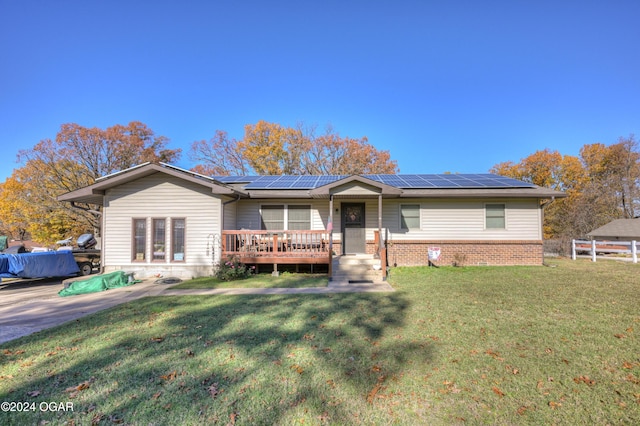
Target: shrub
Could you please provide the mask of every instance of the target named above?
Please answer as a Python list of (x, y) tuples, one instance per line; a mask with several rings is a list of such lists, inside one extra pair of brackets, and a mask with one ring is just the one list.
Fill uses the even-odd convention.
[(234, 257), (230, 257), (225, 260), (221, 260), (216, 271), (215, 277), (223, 281), (230, 281), (248, 278), (255, 270), (255, 266), (249, 266), (244, 264)]

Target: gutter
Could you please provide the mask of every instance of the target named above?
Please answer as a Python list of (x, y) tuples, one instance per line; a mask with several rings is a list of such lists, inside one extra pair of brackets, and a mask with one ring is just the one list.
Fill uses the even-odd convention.
[(543, 243), (542, 264), (543, 265), (545, 265), (544, 258), (544, 227), (545, 209), (555, 201), (555, 196), (552, 196), (549, 201), (546, 202), (541, 205), (541, 235)]

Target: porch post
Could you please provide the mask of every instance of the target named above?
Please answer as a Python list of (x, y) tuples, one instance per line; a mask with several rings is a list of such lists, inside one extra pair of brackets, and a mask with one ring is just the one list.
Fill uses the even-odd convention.
[(333, 217), (334, 210), (333, 201), (333, 193), (330, 196), (330, 210), (329, 219), (331, 223), (331, 229), (328, 236), (329, 240), (329, 256), (328, 275), (329, 281), (331, 281), (333, 272), (332, 268), (333, 256), (333, 222), (334, 224)]
[(382, 242), (382, 194), (379, 194), (378, 199), (378, 233), (379, 235), (377, 251), (379, 257), (380, 253)]

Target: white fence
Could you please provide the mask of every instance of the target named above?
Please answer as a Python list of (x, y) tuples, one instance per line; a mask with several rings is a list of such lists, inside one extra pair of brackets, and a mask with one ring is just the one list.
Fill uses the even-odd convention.
[(640, 247), (640, 243), (635, 241), (607, 241), (585, 240), (572, 240), (572, 259), (575, 260), (578, 252), (586, 253), (590, 255), (593, 262), (595, 262), (598, 253), (605, 254), (630, 254), (633, 263), (638, 263), (638, 248)]

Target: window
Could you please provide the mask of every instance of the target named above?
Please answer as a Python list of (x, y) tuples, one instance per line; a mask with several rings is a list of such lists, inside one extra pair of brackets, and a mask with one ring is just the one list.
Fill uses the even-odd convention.
[(263, 230), (280, 230), (284, 229), (284, 205), (262, 205), (261, 220), (261, 225)]
[(172, 237), (171, 241), (172, 247), (172, 261), (184, 261), (185, 235), (185, 219), (181, 218), (179, 219), (172, 219)]
[(420, 205), (414, 204), (404, 204), (400, 206), (400, 212), (401, 222), (400, 227), (405, 230), (414, 229), (420, 229)]
[(153, 248), (153, 260), (165, 260), (165, 251), (166, 237), (165, 233), (166, 221), (165, 219), (153, 219), (153, 242), (152, 240)]
[(133, 219), (133, 261), (144, 261), (146, 258), (145, 254), (146, 252), (146, 242), (147, 230), (146, 219)]
[(263, 205), (261, 208), (261, 229), (266, 230), (311, 230), (311, 205)]
[(485, 204), (486, 224), (486, 229), (505, 229), (505, 204)]
[(287, 213), (288, 213), (287, 228), (289, 230), (311, 230), (311, 211), (309, 205), (289, 205)]
[[(156, 218), (148, 219), (137, 218), (133, 220), (132, 257), (134, 261), (141, 262), (151, 260), (160, 262), (165, 261), (180, 262), (185, 261), (186, 230), (186, 220), (183, 218), (173, 218), (169, 220), (166, 218)], [(151, 242), (150, 249), (147, 243), (148, 229), (148, 224), (151, 224), (150, 236)], [(169, 230), (165, 229), (170, 226)]]

